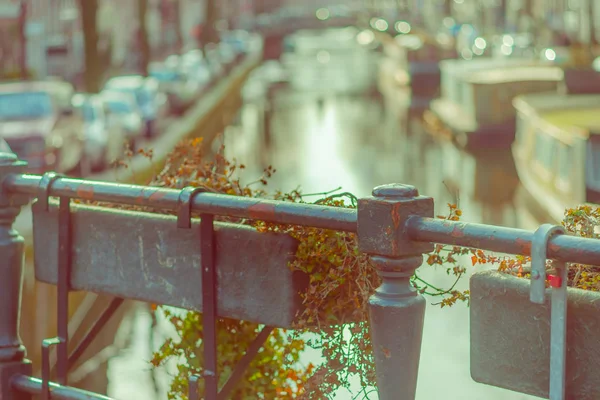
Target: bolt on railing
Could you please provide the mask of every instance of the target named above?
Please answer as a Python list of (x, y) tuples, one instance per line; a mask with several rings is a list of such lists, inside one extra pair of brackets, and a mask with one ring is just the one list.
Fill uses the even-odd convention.
[[(68, 220), (69, 199), (92, 200), (178, 210), (178, 227), (189, 228), (192, 210), (210, 221), (202, 227), (201, 247), (205, 252), (211, 246), (212, 216), (221, 215), (347, 231), (356, 232), (360, 250), (369, 255), (381, 279), (381, 284), (369, 301), (371, 329), (379, 399), (409, 400), (415, 398), (426, 300), (411, 285), (410, 278), (423, 261), (423, 254), (432, 251), (434, 243), (463, 246), (514, 254), (530, 255), (533, 236), (532, 232), (517, 229), (433, 219), (433, 198), (421, 196), (413, 186), (397, 184), (381, 186), (374, 189), (371, 197), (359, 199), (358, 209), (345, 209), (325, 206), (245, 198), (186, 189), (178, 190), (66, 178), (50, 175), (40, 176), (23, 174), (26, 165), (13, 155), (0, 153), (0, 278), (0, 295), (2, 300), (0, 310), (0, 400), (30, 399), (33, 394), (55, 399), (105, 399), (107, 397), (48, 382), (48, 375), (41, 380), (31, 377), (32, 370), (18, 333), (23, 264), (24, 240), (12, 227), (20, 209), (34, 196), (46, 207), (50, 196), (61, 197), (58, 225)], [(548, 258), (591, 265), (600, 258), (600, 241), (558, 235), (548, 239)], [(120, 297), (155, 299), (158, 293), (152, 288), (136, 288), (145, 291), (142, 295), (130, 289), (120, 287)], [(78, 291), (89, 288), (114, 294), (106, 286), (91, 285), (92, 280), (78, 271)], [(207, 288), (204, 273), (214, 273), (215, 262), (202, 260), (203, 294), (214, 291), (215, 281)], [(58, 266), (58, 282), (69, 276), (68, 264)], [(66, 234), (58, 242), (58, 249), (71, 246), (71, 238)], [(217, 298), (203, 298), (202, 307), (215, 307)], [(196, 382), (199, 377), (192, 377), (191, 382)], [(63, 362), (69, 364), (65, 355)]]

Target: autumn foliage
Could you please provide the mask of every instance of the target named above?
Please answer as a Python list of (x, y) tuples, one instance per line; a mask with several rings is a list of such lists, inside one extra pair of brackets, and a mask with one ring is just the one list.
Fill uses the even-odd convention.
[[(366, 255), (359, 252), (357, 238), (353, 233), (216, 216), (215, 220), (252, 226), (259, 231), (289, 235), (298, 240), (298, 248), (294, 259), (289, 266), (292, 270), (304, 272), (309, 280), (308, 290), (300, 294), (305, 308), (297, 316), (294, 330), (275, 329), (237, 386), (231, 399), (330, 399), (339, 388), (350, 388), (351, 378), (358, 379), (363, 389), (355, 398), (366, 398), (370, 387), (375, 386), (374, 362), (368, 323), (368, 300), (380, 282)], [(357, 208), (355, 195), (335, 191), (318, 194), (319, 199), (311, 201), (297, 189), (286, 194), (276, 190), (269, 194), (265, 189), (276, 170), (270, 166), (263, 171), (263, 175), (248, 183), (242, 183), (238, 174), (246, 165), (224, 157), (224, 147), (212, 158), (202, 153), (201, 139), (183, 141), (169, 156), (162, 171), (156, 173), (148, 185), (180, 189), (188, 186), (203, 187), (210, 191), (227, 195), (274, 199), (282, 201), (319, 204), (334, 207)], [(526, 278), (529, 258), (490, 255), (480, 250), (450, 246), (436, 245), (434, 251), (424, 256), (424, 261), (431, 266), (439, 266), (455, 279), (449, 288), (439, 288), (422, 279), (417, 271), (411, 279), (413, 286), (421, 293), (437, 300), (433, 303), (444, 307), (469, 301), (469, 291), (456, 289), (457, 284), (466, 274), (465, 260), (473, 266), (485, 264), (497, 266), (499, 270)], [(196, 312), (159, 307), (155, 312), (161, 312), (176, 329), (177, 339), (167, 339), (151, 360), (154, 366), (160, 366), (173, 359), (177, 361), (177, 373), (172, 383), (169, 399), (187, 399), (188, 377), (203, 372), (203, 330), (202, 315)], [(231, 319), (219, 319), (217, 326), (218, 366), (221, 387), (230, 376), (236, 364), (262, 327), (257, 324)], [(586, 206), (568, 211), (564, 224), (570, 233), (588, 237), (599, 237), (594, 228), (600, 219), (600, 211)], [(600, 276), (587, 266), (573, 265), (569, 276), (571, 286), (598, 291)], [(302, 365), (299, 354), (310, 348), (320, 350), (326, 361), (323, 365)], [(458, 221), (463, 213), (455, 204), (448, 204), (449, 213), (438, 218)], [(107, 206), (165, 213), (169, 211), (129, 206), (104, 204)], [(138, 150), (151, 160), (152, 151)]]
[[(331, 398), (339, 388), (349, 388), (352, 377), (359, 380), (362, 390), (355, 398), (366, 398), (375, 385), (374, 363), (368, 324), (368, 300), (380, 282), (366, 255), (359, 252), (357, 238), (353, 233), (216, 216), (215, 220), (252, 226), (259, 231), (290, 235), (299, 241), (296, 256), (289, 266), (292, 270), (304, 272), (309, 280), (308, 290), (300, 295), (305, 308), (297, 317), (293, 330), (275, 329), (237, 386), (231, 398), (240, 399), (282, 399), (289, 398), (322, 399)], [(163, 169), (156, 172), (150, 181), (145, 183), (151, 186), (181, 189), (188, 186), (205, 188), (210, 191), (227, 195), (274, 199), (282, 201), (319, 204), (334, 207), (357, 208), (357, 199), (353, 194), (335, 191), (306, 195), (297, 190), (286, 193), (278, 191), (268, 193), (265, 189), (276, 170), (270, 165), (263, 171), (263, 175), (248, 183), (241, 183), (238, 173), (246, 168), (244, 164), (224, 158), (224, 146), (211, 158), (202, 153), (202, 139), (191, 139), (180, 143), (169, 156)], [(187, 399), (188, 379), (192, 374), (203, 374), (203, 326), (201, 313), (158, 306), (153, 311), (162, 313), (177, 331), (177, 339), (167, 339), (153, 357), (152, 364), (159, 367), (171, 360), (177, 360), (177, 373), (172, 382), (169, 399)], [(263, 326), (243, 321), (220, 318), (217, 325), (218, 367), (221, 386), (227, 381), (237, 362)], [(468, 300), (468, 292), (438, 288), (414, 275), (412, 282), (423, 294), (439, 297), (442, 305)], [(459, 279), (464, 273), (451, 252), (438, 248), (430, 255), (428, 263), (455, 263), (447, 270)], [(318, 349), (327, 361), (322, 365), (300, 364), (300, 354), (309, 348)], [(135, 206), (95, 203), (102, 206), (158, 213), (171, 213), (171, 211)], [(446, 218), (456, 219), (462, 214), (454, 205)], [(143, 155), (152, 161), (153, 151), (140, 149), (136, 153)], [(118, 165), (126, 167), (129, 162), (121, 160)], [(135, 154), (129, 149), (126, 154), (129, 159)], [(306, 200), (316, 196), (321, 198), (311, 201)]]

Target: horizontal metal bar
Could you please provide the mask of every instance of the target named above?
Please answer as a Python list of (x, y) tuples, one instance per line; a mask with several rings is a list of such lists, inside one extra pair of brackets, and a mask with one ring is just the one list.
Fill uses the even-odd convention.
[[(61, 386), (52, 382), (50, 383), (51, 395), (51, 399), (56, 400), (114, 400), (113, 398), (79, 389), (67, 386)], [(12, 388), (21, 392), (33, 395), (40, 395), (42, 391), (42, 382), (40, 379), (29, 376), (21, 375), (17, 375), (11, 379)]]
[[(352, 232), (357, 230), (357, 210), (312, 204), (305, 204), (227, 195), (207, 192), (196, 195), (192, 201), (192, 210), (196, 212), (281, 223)], [(58, 178), (49, 190), (51, 196), (56, 196), (87, 200), (134, 205), (176, 210), (179, 204), (179, 195), (182, 190), (67, 178)], [(4, 189), (9, 191), (37, 196), (42, 175), (13, 174), (7, 177), (3, 183)]]
[[(410, 217), (406, 223), (406, 229), (409, 236), (414, 241), (427, 242), (468, 247), (497, 252), (530, 256), (532, 241), (534, 232), (526, 230), (488, 225), (450, 221), (441, 219), (418, 217)], [(600, 265), (600, 240), (591, 239), (567, 235), (557, 235), (549, 240), (547, 251), (548, 258), (567, 262), (571, 262), (589, 265)]]

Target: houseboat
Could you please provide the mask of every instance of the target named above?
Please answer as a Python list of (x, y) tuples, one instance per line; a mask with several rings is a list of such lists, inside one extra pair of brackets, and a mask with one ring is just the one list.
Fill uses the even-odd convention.
[(432, 38), (427, 35), (412, 33), (398, 35), (393, 38), (389, 36), (385, 38), (378, 36), (383, 44), (383, 53), (385, 57), (380, 65), (379, 80), (388, 82), (390, 86), (402, 88), (410, 88), (411, 100), (411, 108), (421, 111), (427, 107), (430, 101), (439, 94), (440, 82), (440, 71), (438, 63), (442, 60), (456, 58), (456, 53), (451, 40), (444, 37)]
[(395, 40), (398, 45), (406, 50), (407, 70), (409, 78), (413, 103), (418, 107), (421, 105), (427, 105), (429, 101), (438, 95), (441, 81), (439, 65), (440, 61), (447, 59), (453, 59), (457, 56), (452, 41), (448, 40), (433, 39), (420, 35), (407, 35), (396, 36)]
[(587, 203), (600, 203), (600, 95), (589, 94), (573, 95), (555, 95), (531, 94), (515, 98), (513, 102), (517, 112), (516, 137), (512, 149), (518, 175), (529, 200), (534, 200), (533, 209), (537, 208), (543, 212), (543, 218), (552, 222), (562, 221), (565, 209)]
[(564, 73), (560, 67), (548, 65), (530, 64), (529, 60), (520, 66), (517, 61), (515, 65), (482, 70), (476, 68), (459, 73), (448, 72), (445, 76), (449, 82), (443, 82), (444, 93), (442, 97), (431, 102), (430, 108), (424, 114), (424, 121), (427, 132), (434, 135), (441, 135), (454, 142), (460, 147), (470, 151), (479, 148), (509, 148), (514, 139), (516, 113), (512, 105), (512, 98), (522, 94), (541, 92), (557, 93), (563, 85)]

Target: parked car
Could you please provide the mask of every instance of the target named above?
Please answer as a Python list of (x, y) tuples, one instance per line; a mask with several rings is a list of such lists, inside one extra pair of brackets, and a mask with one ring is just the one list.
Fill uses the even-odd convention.
[(225, 42), (220, 42), (217, 47), (219, 59), (225, 67), (227, 71), (231, 70), (239, 59), (237, 54), (241, 54), (237, 50), (232, 44)]
[(165, 95), (158, 90), (158, 82), (153, 79), (144, 77), (140, 75), (131, 75), (127, 76), (121, 76), (112, 78), (105, 84), (104, 91), (110, 91), (120, 93), (129, 93), (133, 94), (145, 124), (145, 134), (148, 138), (158, 135), (158, 121), (167, 115), (168, 109), (167, 99)]
[(235, 51), (241, 54), (245, 54), (249, 52), (251, 40), (252, 38), (249, 32), (244, 30), (236, 30), (232, 31), (226, 31), (221, 33), (221, 42), (226, 43), (234, 47)]
[[(192, 50), (185, 53), (185, 54), (178, 58), (178, 71), (185, 74), (193, 81), (198, 83), (203, 91), (213, 83), (213, 79), (217, 74), (214, 73), (207, 59), (205, 58), (200, 50)], [(166, 60), (166, 65), (168, 65), (169, 59)], [(173, 62), (171, 58), (171, 63)]]
[(38, 84), (45, 88), (45, 90), (49, 92), (55, 101), (59, 109), (64, 113), (69, 113), (69, 110), (72, 110), (72, 99), (75, 94), (75, 88), (72, 84), (58, 77), (48, 77), (43, 81), (39, 81)]
[(135, 95), (131, 93), (118, 93), (109, 91), (100, 93), (100, 98), (107, 110), (109, 111), (111, 118), (124, 127), (125, 135), (125, 140), (127, 140), (132, 148), (135, 148), (137, 141), (144, 135), (145, 129), (144, 121), (137, 104)]
[(30, 172), (41, 173), (51, 170), (66, 173), (78, 170), (82, 172), (88, 170), (84, 152), (83, 118), (76, 110), (61, 103), (59, 94), (66, 86), (60, 82), (46, 82), (17, 82), (0, 84), (0, 135), (8, 144), (14, 153), (20, 158), (28, 162)]
[(85, 147), (84, 145), (85, 157), (89, 160), (92, 170), (97, 171), (103, 170), (113, 161), (120, 158), (123, 154), (124, 150), (124, 144), (128, 138), (124, 125), (111, 115), (112, 113), (109, 106), (104, 102), (100, 96), (87, 94), (76, 94), (73, 99), (73, 106), (81, 111), (84, 121)]
[(149, 76), (157, 81), (161, 92), (165, 93), (167, 97), (169, 106), (171, 111), (176, 114), (182, 114), (198, 97), (203, 86), (198, 80), (192, 79), (189, 75), (179, 71), (175, 68), (167, 66), (163, 63), (152, 63), (149, 67)]
[(208, 44), (205, 49), (205, 54), (206, 62), (211, 72), (214, 77), (220, 77), (226, 74), (226, 69), (221, 57), (218, 46), (214, 44)]

